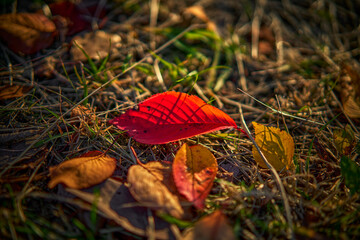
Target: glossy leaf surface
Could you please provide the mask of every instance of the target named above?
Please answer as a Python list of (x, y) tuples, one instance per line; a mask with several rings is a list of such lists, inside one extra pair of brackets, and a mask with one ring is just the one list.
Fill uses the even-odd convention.
[(147, 144), (162, 144), (187, 138), (197, 135), (232, 127), (237, 128), (236, 124), (233, 119), (221, 110), (206, 103), (196, 96), (186, 94), (172, 91), (157, 94), (140, 103), (136, 109), (130, 109), (124, 114), (108, 122), (115, 125), (120, 129), (127, 131), (129, 135), (139, 142)]

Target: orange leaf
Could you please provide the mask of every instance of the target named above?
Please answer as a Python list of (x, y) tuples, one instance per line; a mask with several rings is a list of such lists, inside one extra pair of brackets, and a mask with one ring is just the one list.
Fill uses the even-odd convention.
[[(294, 142), (292, 137), (286, 132), (274, 127), (267, 127), (261, 124), (254, 122), (253, 121), (253, 125), (255, 130), (255, 141), (258, 145), (268, 161), (278, 172), (286, 168), (287, 169), (292, 170), (294, 167), (293, 159), (294, 153)], [(263, 168), (267, 168), (267, 166), (261, 157), (254, 145), (252, 150), (255, 161)]]
[(186, 199), (192, 202), (198, 209), (202, 209), (204, 206), (204, 201), (210, 191), (217, 172), (218, 167), (217, 162), (215, 158), (211, 152), (206, 148), (200, 145), (189, 146), (185, 143), (179, 150), (176, 155), (173, 164), (173, 172), (174, 180), (179, 192), (184, 195)]
[(100, 183), (105, 180), (112, 175), (116, 167), (116, 159), (110, 157), (99, 151), (91, 151), (84, 154), (79, 157), (71, 159), (60, 164), (54, 167), (50, 167), (50, 175), (51, 179), (48, 185), (50, 188), (54, 188), (57, 184), (62, 183), (68, 187), (78, 189), (87, 188)]
[(51, 45), (54, 39), (54, 37), (57, 33), (55, 24), (45, 16), (41, 14), (25, 13), (18, 13), (16, 14), (6, 14), (0, 15), (0, 36), (7, 44), (10, 49), (17, 53), (32, 54), (38, 51)]
[(192, 231), (186, 233), (183, 239), (186, 240), (194, 239), (199, 240), (235, 240), (236, 238), (233, 231), (232, 227), (230, 226), (226, 217), (219, 209), (211, 214), (202, 218), (197, 222), (196, 222)]
[(129, 168), (127, 179), (130, 185), (129, 189), (132, 195), (136, 200), (144, 205), (153, 209), (163, 211), (177, 218), (181, 218), (183, 216), (184, 212), (180, 204), (179, 198), (177, 195), (175, 185), (171, 176), (171, 166), (160, 162), (150, 162), (144, 165), (134, 165)]
[(26, 93), (32, 89), (32, 87), (30, 86), (25, 86), (15, 85), (9, 86), (11, 85), (7, 85), (0, 87), (0, 100), (3, 100), (12, 98), (21, 97)]

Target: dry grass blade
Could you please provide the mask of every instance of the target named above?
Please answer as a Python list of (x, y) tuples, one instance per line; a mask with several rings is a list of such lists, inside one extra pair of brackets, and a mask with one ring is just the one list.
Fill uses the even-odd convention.
[(285, 210), (286, 218), (288, 222), (288, 238), (291, 239), (295, 239), (292, 216), (291, 215), (291, 211), (287, 195), (286, 196), (286, 191), (282, 182), (275, 168), (271, 165), (262, 152), (260, 148), (255, 141), (256, 140), (252, 137), (251, 133), (248, 128), (244, 119), (242, 109), (240, 104), (239, 110), (241, 121), (241, 125), (242, 127), (246, 132), (248, 136), (256, 148), (260, 155), (262, 159), (266, 164), (271, 171), (272, 174), (275, 179), (275, 180), (278, 185), (281, 196), (284, 204)]
[[(50, 131), (54, 128), (55, 128), (59, 121), (64, 118), (64, 116), (70, 113), (74, 109), (86, 101), (92, 96), (99, 91), (104, 88), (111, 83), (114, 79), (118, 78), (133, 69), (137, 66), (143, 62), (149, 57), (153, 54), (149, 53), (139, 61), (124, 70), (124, 71), (110, 79), (81, 100), (75, 104), (52, 123), (49, 128), (48, 128), (34, 141), (14, 160), (5, 167), (0, 173), (0, 177), (6, 172), (10, 169), (9, 168), (19, 162), (30, 149), (42, 138)], [(203, 25), (200, 24), (194, 24), (196, 25), (192, 25), (183, 31), (174, 38), (170, 40), (154, 51), (154, 53), (157, 53), (163, 50), (172, 44), (186, 33), (191, 30), (198, 28), (199, 28)]]

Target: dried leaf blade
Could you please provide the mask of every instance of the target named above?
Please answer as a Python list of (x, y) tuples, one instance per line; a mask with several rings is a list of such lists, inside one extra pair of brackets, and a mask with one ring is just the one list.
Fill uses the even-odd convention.
[(54, 188), (57, 184), (61, 183), (65, 185), (70, 188), (79, 189), (87, 188), (102, 182), (112, 175), (116, 167), (116, 159), (110, 157), (106, 155), (99, 151), (91, 151), (79, 157), (68, 160), (62, 163), (57, 166), (50, 168), (50, 175), (51, 179), (48, 185), (50, 188)]
[(184, 214), (183, 208), (181, 207), (179, 198), (175, 192), (176, 190), (174, 189), (175, 185), (171, 181), (171, 169), (169, 165), (164, 164), (160, 162), (150, 162), (142, 166), (138, 165), (134, 165), (130, 167), (128, 174), (127, 179), (130, 185), (129, 189), (132, 195), (137, 201), (150, 208), (156, 210), (162, 211), (171, 215), (177, 218), (182, 218)]

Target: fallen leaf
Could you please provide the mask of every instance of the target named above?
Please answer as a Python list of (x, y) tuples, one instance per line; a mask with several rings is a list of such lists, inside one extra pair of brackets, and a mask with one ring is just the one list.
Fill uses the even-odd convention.
[(88, 59), (86, 55), (81, 51), (80, 47), (85, 51), (89, 58), (97, 60), (104, 58), (109, 54), (109, 50), (113, 55), (121, 45), (121, 37), (117, 34), (110, 34), (100, 30), (93, 32), (87, 33), (82, 36), (75, 36), (72, 41), (76, 43), (72, 45), (70, 52), (71, 52), (73, 60), (78, 61), (87, 61)]
[[(98, 26), (101, 27), (105, 24), (106, 21), (104, 9), (99, 10), (97, 5), (92, 6), (88, 7), (84, 7), (77, 5), (70, 1), (63, 1), (54, 3), (48, 5), (51, 11), (52, 16), (60, 16), (64, 18), (66, 22), (67, 26), (67, 35), (69, 36), (84, 30), (87, 29), (91, 29), (92, 20), (98, 22)], [(94, 18), (98, 10), (98, 19)], [(104, 20), (99, 23), (99, 18)]]
[(333, 135), (335, 146), (338, 152), (341, 156), (344, 155), (349, 156), (356, 145), (356, 140), (355, 135), (350, 125), (346, 125), (345, 129), (338, 129), (334, 130)]
[[(286, 132), (274, 127), (269, 127), (253, 122), (253, 124), (255, 131), (255, 141), (258, 145), (268, 161), (278, 172), (284, 169), (292, 170), (295, 166), (293, 161), (294, 151), (294, 142), (292, 137)], [(263, 168), (268, 168), (264, 161), (262, 159), (260, 155), (255, 146), (254, 145), (252, 150), (255, 161)]]
[[(122, 183), (111, 178), (102, 183), (95, 188), (100, 189), (100, 194), (96, 194), (93, 188), (86, 189), (86, 192), (80, 190), (67, 188), (66, 190), (81, 199), (93, 205), (96, 200), (97, 211), (105, 217), (112, 220), (126, 230), (139, 236), (147, 237), (148, 217), (147, 212), (145, 207), (133, 206), (136, 204), (136, 200), (131, 195), (127, 187)], [(169, 234), (168, 232), (169, 224), (156, 216), (153, 216), (155, 224), (155, 232), (154, 232), (156, 239), (169, 239)], [(93, 211), (89, 205), (82, 204), (78, 206), (85, 208), (86, 210)], [(128, 206), (132, 204), (132, 208)]]
[(173, 175), (176, 186), (178, 190), (185, 198), (191, 202), (193, 202), (194, 206), (201, 210), (204, 206), (204, 201), (210, 191), (217, 172), (218, 167), (217, 162), (215, 158), (211, 152), (206, 148), (200, 145), (189, 146), (185, 143), (177, 152), (173, 164)]
[(341, 173), (345, 181), (345, 183), (346, 187), (350, 189), (351, 194), (360, 193), (360, 167), (357, 163), (346, 156), (343, 156), (340, 161)]
[(233, 231), (232, 227), (230, 226), (226, 217), (220, 210), (216, 210), (216, 211), (209, 215), (202, 218), (194, 224), (193, 230), (184, 232), (186, 233), (183, 239), (186, 240), (235, 240), (236, 238)]
[(343, 78), (340, 79), (341, 87), (341, 100), (343, 105), (344, 113), (348, 116), (352, 118), (360, 118), (360, 67), (358, 63), (355, 62), (351, 63), (342, 65), (342, 71), (351, 79), (349, 81)]
[(176, 188), (171, 175), (171, 165), (159, 162), (150, 162), (144, 165), (135, 165), (131, 166), (128, 172), (127, 180), (130, 184), (129, 189), (133, 197), (144, 206), (149, 207), (152, 209), (167, 213), (177, 218), (183, 218), (184, 212), (180, 204), (179, 196), (176, 193)]
[(32, 87), (31, 86), (15, 85), (6, 85), (0, 87), (0, 100), (5, 100), (7, 99), (21, 97), (32, 89)]
[(206, 103), (197, 96), (171, 91), (159, 94), (157, 94), (140, 103), (136, 109), (130, 109), (124, 114), (108, 122), (118, 127), (119, 129), (127, 131), (129, 135), (133, 137), (136, 141), (147, 144), (162, 144), (187, 138), (197, 135), (227, 128), (237, 128), (233, 119), (221, 110)]
[(51, 179), (48, 185), (50, 188), (54, 188), (57, 184), (62, 183), (68, 187), (78, 189), (87, 188), (102, 182), (112, 175), (115, 170), (116, 166), (116, 159), (110, 157), (99, 151), (91, 151), (84, 154), (79, 157), (68, 160), (54, 167), (50, 167), (50, 175)]
[(31, 13), (18, 13), (16, 14), (6, 14), (0, 15), (0, 36), (6, 43), (9, 48), (13, 51), (17, 53), (32, 54), (51, 45), (57, 33), (55, 24), (45, 16), (41, 14)]

